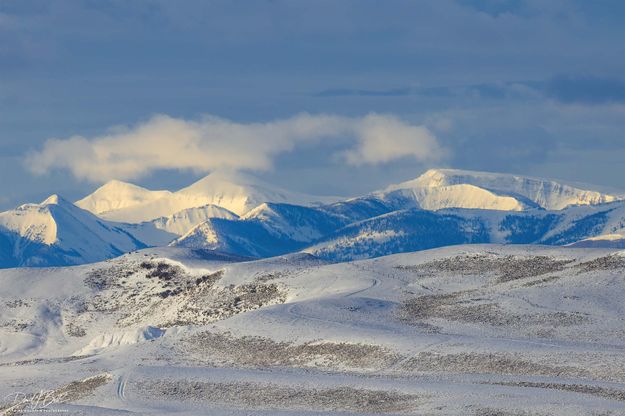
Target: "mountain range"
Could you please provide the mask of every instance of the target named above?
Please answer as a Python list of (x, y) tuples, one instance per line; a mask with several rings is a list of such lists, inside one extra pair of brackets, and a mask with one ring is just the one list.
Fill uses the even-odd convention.
[(286, 191), (245, 174), (216, 172), (179, 191), (151, 190), (120, 181), (110, 181), (74, 204), (55, 194), (39, 204), (27, 204), (0, 214), (0, 267), (74, 265), (98, 261), (150, 246), (171, 246), (218, 251), (246, 257), (269, 257), (292, 252), (303, 251), (331, 261), (343, 261), (466, 243), (491, 243), (565, 245), (592, 247), (625, 247), (625, 193), (603, 190), (597, 187), (515, 175), (444, 169), (432, 169), (414, 179), (356, 198), (321, 197)]

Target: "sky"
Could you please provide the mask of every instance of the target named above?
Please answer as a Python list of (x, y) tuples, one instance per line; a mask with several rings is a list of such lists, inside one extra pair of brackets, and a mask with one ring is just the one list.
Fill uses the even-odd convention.
[(415, 177), (430, 167), (447, 167), (549, 177), (625, 189), (625, 3), (621, 0), (409, 0), (222, 1), (112, 0), (0, 0), (0, 210), (43, 199), (54, 192), (76, 200), (110, 179), (124, 180), (154, 189), (178, 189), (214, 170), (243, 170), (288, 189), (316, 194), (353, 196)]

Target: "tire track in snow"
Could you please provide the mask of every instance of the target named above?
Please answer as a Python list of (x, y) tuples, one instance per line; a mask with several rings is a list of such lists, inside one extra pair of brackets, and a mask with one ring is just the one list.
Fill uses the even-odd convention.
[(125, 392), (127, 380), (127, 376), (126, 374), (122, 374), (118, 379), (116, 391), (117, 396), (122, 402), (126, 402), (126, 397)]

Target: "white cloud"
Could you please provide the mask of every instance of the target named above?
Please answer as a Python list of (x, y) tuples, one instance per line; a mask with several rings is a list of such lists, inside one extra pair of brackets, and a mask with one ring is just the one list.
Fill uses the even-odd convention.
[(159, 115), (134, 126), (116, 130), (102, 136), (90, 138), (76, 136), (64, 139), (48, 139), (42, 149), (27, 156), (26, 165), (34, 173), (43, 174), (53, 169), (68, 169), (75, 177), (95, 182), (101, 182), (111, 179), (134, 179), (159, 169), (185, 169), (204, 172), (220, 169), (237, 169), (266, 170), (272, 168), (273, 158), (279, 154), (293, 150), (301, 143), (321, 143), (326, 140), (339, 138), (349, 140), (350, 146), (342, 155), (349, 164), (356, 165), (385, 163), (401, 157), (412, 157), (421, 162), (433, 162), (441, 159), (445, 153), (434, 136), (426, 127), (409, 124), (393, 116), (373, 114), (356, 118), (327, 115), (300, 114), (290, 118), (263, 123), (238, 123), (209, 115), (196, 122)]
[(357, 120), (354, 126), (357, 142), (355, 147), (344, 153), (348, 163), (354, 165), (386, 163), (399, 158), (410, 156), (421, 162), (440, 160), (444, 156), (444, 152), (433, 133), (424, 126), (409, 125), (397, 118), (390, 116), (373, 114)]

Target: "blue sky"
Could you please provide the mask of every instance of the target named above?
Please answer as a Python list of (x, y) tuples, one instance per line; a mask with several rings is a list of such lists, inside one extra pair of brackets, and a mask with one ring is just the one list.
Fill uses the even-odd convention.
[[(426, 168), (436, 166), (507, 172), (586, 182), (625, 189), (625, 1), (513, 1), (509, 0), (354, 1), (133, 1), (101, 0), (63, 1), (0, 0), (0, 209), (42, 199), (53, 191), (77, 199), (113, 175), (152, 188), (178, 188), (216, 168), (246, 169), (284, 187), (314, 193), (354, 195), (416, 176)], [(155, 139), (143, 133), (160, 129), (160, 120), (171, 120), (171, 135), (160, 140), (161, 156), (144, 152), (143, 147), (159, 150)], [(139, 148), (119, 156), (118, 141), (127, 140)], [(192, 164), (182, 156), (198, 147), (200, 158)], [(176, 148), (188, 131), (195, 147)], [(302, 113), (312, 121), (304, 133), (300, 128)], [(376, 138), (363, 130), (376, 119)], [(110, 165), (123, 157), (125, 171)], [(394, 150), (386, 155), (383, 143), (389, 139)], [(59, 145), (50, 151), (50, 139)], [(323, 123), (331, 118), (333, 130)], [(105, 151), (105, 160), (95, 157)]]

